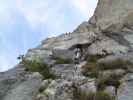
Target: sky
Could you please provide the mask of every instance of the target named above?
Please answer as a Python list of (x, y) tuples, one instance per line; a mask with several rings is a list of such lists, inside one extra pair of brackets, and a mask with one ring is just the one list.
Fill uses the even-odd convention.
[(80, 24), (84, 21), (88, 21), (91, 16), (92, 16), (97, 3), (97, 0), (0, 0), (0, 72), (5, 71), (15, 66), (18, 62), (16, 58), (21, 54), (25, 54), (28, 49), (36, 47), (40, 42), (42, 40), (47, 38), (48, 37), (56, 36), (63, 33), (67, 32), (71, 32)]

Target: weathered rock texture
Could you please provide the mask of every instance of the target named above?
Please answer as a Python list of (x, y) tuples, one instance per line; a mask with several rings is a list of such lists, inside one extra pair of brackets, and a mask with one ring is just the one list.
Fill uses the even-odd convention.
[[(24, 71), (24, 69), (18, 65), (18, 67), (9, 71), (5, 73), (0, 73), (0, 100), (35, 100), (33, 99), (40, 100), (88, 100), (88, 95), (91, 93), (97, 93), (98, 89), (98, 82), (102, 80), (98, 78), (102, 78), (107, 81), (106, 85), (103, 91), (109, 94), (119, 100), (132, 100), (133, 96), (133, 83), (132, 79), (133, 73), (133, 5), (133, 0), (99, 0), (94, 14), (88, 22), (84, 22), (77, 27), (72, 33), (66, 33), (61, 35), (57, 37), (49, 38), (45, 40), (37, 47), (29, 50), (25, 56), (25, 60), (36, 60), (43, 63), (47, 64), (50, 70), (58, 78), (54, 79), (47, 79), (41, 82), (41, 76), (36, 73), (31, 74), (31, 73)], [(104, 68), (97, 73), (91, 72), (91, 69), (88, 70), (88, 73), (93, 73), (93, 77), (92, 75), (88, 76), (84, 75), (82, 71), (86, 64), (88, 64), (87, 67), (93, 66), (92, 71), (96, 71), (95, 67), (101, 68), (101, 64)], [(76, 65), (74, 63), (75, 53), (75, 49), (80, 46), (82, 52), (82, 56)], [(95, 60), (93, 57), (93, 61), (88, 62), (88, 58), (91, 58), (92, 55), (97, 57)], [(72, 60), (69, 63), (64, 60)], [(99, 74), (96, 77), (94, 74)], [(117, 86), (119, 83), (119, 87)], [(116, 83), (112, 82), (118, 82)]]
[(117, 31), (121, 29), (125, 26), (129, 26), (132, 27), (133, 21), (132, 17), (133, 13), (133, 5), (132, 7), (133, 1), (131, 0), (99, 0), (98, 5), (96, 9), (93, 17), (90, 21), (91, 22), (101, 29), (102, 30), (104, 30)]
[(33, 100), (38, 92), (38, 90), (40, 87), (39, 83), (40, 85), (42, 81), (42, 76), (38, 73), (31, 73), (33, 74), (24, 71), (24, 67), (23, 69), (20, 65), (18, 66), (14, 69), (7, 71), (9, 72), (1, 73), (0, 76), (0, 99), (3, 100)]

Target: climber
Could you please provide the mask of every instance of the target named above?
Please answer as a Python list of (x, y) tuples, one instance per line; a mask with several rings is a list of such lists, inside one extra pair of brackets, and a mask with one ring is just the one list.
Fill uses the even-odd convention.
[(75, 59), (75, 64), (78, 64), (80, 60), (81, 56), (81, 52), (80, 48), (76, 48), (74, 52), (75, 54), (74, 61)]
[(78, 74), (77, 70), (78, 72), (78, 67), (79, 65), (78, 64), (80, 63), (82, 56), (82, 45), (78, 44), (80, 45), (76, 45), (74, 52), (75, 56), (74, 57), (74, 64), (75, 62), (74, 70), (75, 70), (73, 74), (73, 78), (77, 72)]

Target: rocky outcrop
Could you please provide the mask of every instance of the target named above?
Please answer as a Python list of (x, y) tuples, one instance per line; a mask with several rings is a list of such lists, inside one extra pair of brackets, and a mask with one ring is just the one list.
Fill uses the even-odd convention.
[(0, 76), (0, 99), (3, 100), (33, 100), (33, 99), (36, 95), (37, 94), (40, 87), (41, 82), (42, 80), (42, 76), (38, 73), (28, 73), (23, 70), (25, 69), (19, 66), (15, 67), (17, 68), (11, 70), (7, 72), (1, 73)]
[[(80, 67), (81, 69), (82, 64), (77, 66), (77, 70), (75, 70), (75, 65), (73, 64), (66, 64), (62, 65), (63, 64), (54, 66), (52, 70), (55, 70), (52, 72), (54, 72), (56, 76), (60, 77), (59, 79), (51, 80), (46, 80), (42, 83), (45, 85), (41, 86), (44, 88), (43, 92), (38, 94), (37, 96), (37, 100), (76, 100), (75, 93), (77, 96), (76, 92), (87, 93), (89, 94), (89, 92), (96, 92), (95, 79), (89, 79), (81, 74)], [(84, 95), (83, 93), (82, 95)], [(47, 83), (49, 84), (46, 84)]]
[[(25, 61), (32, 61), (28, 66), (35, 72), (36, 68), (42, 68), (38, 70), (41, 72), (45, 72), (45, 76), (52, 72), (55, 77), (49, 77), (49, 79), (44, 78), (43, 82), (41, 76), (37, 73), (32, 73), (25, 69), (25, 62), (20, 67), (20, 64), (14, 69), (4, 73), (0, 73), (0, 99), (3, 100), (65, 100), (89, 100), (89, 99), (93, 100), (106, 97), (109, 100), (113, 100), (110, 98), (114, 98), (120, 100), (132, 100), (133, 96), (132, 76), (133, 72), (133, 17), (132, 19), (133, 11), (133, 0), (99, 0), (97, 7), (93, 16), (88, 22), (84, 22), (77, 27), (72, 33), (66, 33), (56, 37), (46, 39), (42, 41), (40, 45), (33, 49), (28, 50), (21, 62), (22, 63), (24, 58)], [(75, 59), (76, 54), (75, 50), (80, 48), (80, 57)], [(45, 68), (39, 66), (45, 63)], [(43, 71), (46, 67), (48, 72)], [(36, 67), (34, 70), (32, 67)]]
[(132, 6), (133, 2), (132, 0), (125, 0), (127, 1), (123, 0), (99, 0), (97, 7), (93, 16), (91, 20), (89, 21), (93, 24), (94, 24), (102, 30), (104, 31), (107, 30), (105, 31), (110, 31), (112, 32), (121, 30), (122, 28), (126, 26), (131, 27), (132, 27), (132, 20), (133, 20), (131, 16), (132, 16), (133, 8)]

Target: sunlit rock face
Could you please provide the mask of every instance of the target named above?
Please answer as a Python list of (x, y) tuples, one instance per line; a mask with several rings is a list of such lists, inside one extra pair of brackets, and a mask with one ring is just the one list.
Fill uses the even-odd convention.
[(98, 27), (102, 30), (108, 30), (110, 27), (110, 31), (117, 31), (119, 30), (126, 25), (129, 26), (133, 24), (133, 18), (132, 20), (133, 10), (133, 5), (132, 7), (133, 1), (131, 0), (99, 0), (97, 7), (93, 16), (93, 17), (90, 22), (92, 22), (92, 23), (97, 25), (97, 27)]

